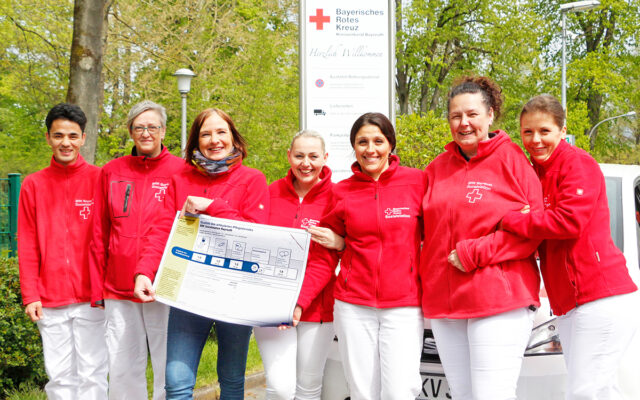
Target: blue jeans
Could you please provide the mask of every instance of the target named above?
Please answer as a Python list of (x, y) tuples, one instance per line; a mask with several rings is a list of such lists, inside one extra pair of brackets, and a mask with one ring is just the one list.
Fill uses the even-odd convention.
[(169, 316), (167, 344), (166, 387), (167, 400), (182, 399), (192, 399), (193, 391), (196, 380), (197, 371), (202, 351), (211, 329), (214, 324), (218, 342), (217, 374), (221, 392), (220, 400), (242, 400), (244, 396), (244, 381), (248, 348), (252, 327), (228, 323), (211, 319), (171, 307)]

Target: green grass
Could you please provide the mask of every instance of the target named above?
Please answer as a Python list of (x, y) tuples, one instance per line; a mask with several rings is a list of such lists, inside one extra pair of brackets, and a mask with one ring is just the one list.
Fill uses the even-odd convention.
[[(205, 345), (200, 362), (196, 383), (196, 388), (212, 385), (217, 382), (216, 357), (217, 359), (217, 343), (212, 340), (208, 340)], [(254, 337), (252, 336), (249, 347), (249, 352), (247, 362), (247, 375), (261, 371), (263, 368), (257, 345)], [(46, 400), (46, 394), (39, 388), (29, 387), (22, 390), (11, 393), (5, 400)], [(146, 372), (148, 393), (151, 396), (153, 388), (153, 373), (149, 361)]]
[(22, 388), (22, 390), (11, 392), (5, 400), (47, 400), (47, 397), (45, 393), (42, 389), (34, 387), (25, 387), (27, 388)]

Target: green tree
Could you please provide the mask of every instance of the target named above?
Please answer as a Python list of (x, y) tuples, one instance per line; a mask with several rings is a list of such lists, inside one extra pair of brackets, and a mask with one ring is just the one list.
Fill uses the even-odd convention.
[[(586, 106), (588, 122), (580, 132), (586, 135), (592, 126), (604, 118), (627, 112), (625, 108), (630, 98), (629, 82), (630, 75), (637, 76), (638, 60), (633, 57), (638, 51), (638, 21), (640, 17), (640, 0), (601, 0), (601, 4), (598, 8), (588, 11), (576, 13), (567, 13), (567, 80), (568, 84), (567, 105), (569, 120), (573, 111), (582, 109), (581, 103)], [(537, 2), (536, 10), (546, 19), (549, 29), (542, 37), (544, 42), (548, 43), (546, 58), (557, 66), (561, 65), (559, 41), (561, 37), (561, 23), (560, 4), (570, 2), (554, 0), (546, 2)], [(597, 141), (597, 131), (586, 148), (594, 149)]]
[(71, 41), (71, 32), (72, 10), (70, 1), (50, 2), (41, 2), (33, 0), (0, 0), (0, 174), (5, 175), (9, 172), (29, 173), (42, 168), (49, 163), (50, 151), (44, 139), (45, 128), (44, 121), (46, 114), (51, 106), (64, 100), (66, 84), (68, 80), (69, 45)]
[(250, 145), (248, 164), (260, 168), (273, 180), (284, 174), (286, 161), (284, 155), (285, 146), (297, 127), (297, 26), (293, 17), (296, 1), (269, 1), (246, 0), (242, 1), (205, 1), (165, 2), (117, 3), (111, 8), (107, 55), (105, 59), (105, 108), (97, 159), (101, 163), (119, 155), (126, 154), (130, 145), (124, 123), (128, 110), (132, 104), (147, 97), (166, 106), (169, 116), (166, 144), (176, 155), (179, 151), (180, 101), (172, 74), (177, 69), (187, 67), (196, 73), (188, 100), (190, 121), (201, 110), (208, 107), (219, 107), (230, 113)]

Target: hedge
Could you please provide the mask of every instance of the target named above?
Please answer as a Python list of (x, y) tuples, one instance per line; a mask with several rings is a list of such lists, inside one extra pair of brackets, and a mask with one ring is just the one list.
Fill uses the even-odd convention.
[(12, 390), (30, 386), (43, 386), (47, 379), (43, 360), (41, 339), (37, 327), (24, 312), (20, 292), (17, 258), (0, 258), (0, 398), (4, 397)]

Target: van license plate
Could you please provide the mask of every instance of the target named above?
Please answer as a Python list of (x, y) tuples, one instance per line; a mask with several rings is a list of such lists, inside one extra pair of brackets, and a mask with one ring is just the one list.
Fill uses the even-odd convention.
[(421, 371), (422, 385), (422, 389), (417, 399), (452, 399), (447, 381), (444, 374), (428, 374)]

